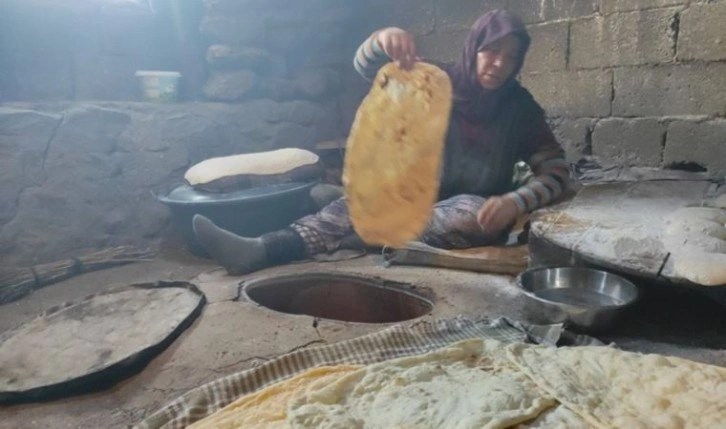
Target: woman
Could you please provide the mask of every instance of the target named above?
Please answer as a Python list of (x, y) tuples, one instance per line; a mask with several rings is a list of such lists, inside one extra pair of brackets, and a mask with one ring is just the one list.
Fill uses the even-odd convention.
[[(419, 241), (441, 248), (467, 248), (495, 243), (509, 230), (519, 216), (550, 203), (562, 194), (569, 178), (569, 170), (561, 148), (547, 124), (542, 109), (532, 97), (515, 79), (523, 64), (531, 40), (521, 20), (505, 11), (497, 10), (481, 16), (473, 26), (465, 44), (461, 58), (454, 66), (439, 65), (450, 75), (455, 93), (444, 153), (444, 164), (439, 197), (429, 224)], [(194, 231), (203, 247), (232, 274), (242, 274), (345, 247), (346, 241), (356, 236), (349, 218), (346, 200), (341, 198), (322, 209), (319, 213), (299, 219), (287, 229), (254, 238), (239, 237), (221, 229), (202, 216), (194, 217)], [(399, 28), (385, 28), (374, 33), (358, 48), (353, 66), (365, 79), (372, 80), (384, 64), (393, 61), (408, 69), (418, 60), (413, 36)], [(520, 160), (526, 161), (536, 177), (524, 186), (512, 190), (513, 166)]]

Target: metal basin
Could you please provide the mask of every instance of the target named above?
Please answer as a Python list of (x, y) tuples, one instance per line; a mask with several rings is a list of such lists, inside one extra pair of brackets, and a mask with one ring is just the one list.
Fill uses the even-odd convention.
[(212, 193), (197, 190), (188, 185), (182, 185), (155, 197), (162, 203), (169, 207), (174, 224), (183, 235), (190, 251), (197, 256), (207, 256), (194, 235), (192, 227), (193, 215), (200, 214), (206, 216), (220, 227), (242, 236), (255, 237), (271, 231), (283, 228), (303, 216), (314, 212), (314, 208), (310, 195), (310, 190), (316, 183), (287, 183), (264, 186), (225, 193)]
[(558, 267), (556, 268), (536, 268), (525, 271), (517, 277), (516, 282), (526, 298), (528, 311), (534, 322), (541, 323), (561, 323), (586, 331), (602, 331), (612, 326), (625, 309), (636, 301), (639, 295), (637, 287), (629, 281), (619, 276), (605, 271), (576, 267)]

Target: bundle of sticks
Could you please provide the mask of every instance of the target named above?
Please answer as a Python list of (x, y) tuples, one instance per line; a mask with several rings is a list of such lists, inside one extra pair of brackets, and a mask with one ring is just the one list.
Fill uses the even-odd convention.
[(149, 250), (136, 249), (128, 246), (119, 246), (95, 252), (76, 258), (72, 258), (56, 262), (21, 268), (0, 267), (0, 304), (5, 304), (19, 299), (38, 289), (70, 278), (83, 273), (139, 262), (150, 261), (153, 253)]

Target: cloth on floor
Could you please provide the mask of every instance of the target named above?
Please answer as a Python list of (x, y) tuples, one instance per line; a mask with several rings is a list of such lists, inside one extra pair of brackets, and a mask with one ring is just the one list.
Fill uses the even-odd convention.
[[(472, 319), (461, 317), (454, 319), (396, 325), (376, 333), (345, 341), (324, 346), (299, 350), (266, 362), (257, 367), (228, 376), (194, 389), (148, 417), (137, 425), (134, 429), (181, 429), (212, 414), (243, 396), (299, 374), (313, 368), (329, 365), (358, 364), (371, 364), (396, 358), (424, 354), (466, 339), (479, 338), (491, 339), (507, 343), (526, 342), (553, 345), (558, 344), (566, 331), (561, 324), (551, 325), (529, 325), (503, 318), (491, 319)], [(584, 344), (603, 344), (595, 339), (579, 335), (573, 342)]]

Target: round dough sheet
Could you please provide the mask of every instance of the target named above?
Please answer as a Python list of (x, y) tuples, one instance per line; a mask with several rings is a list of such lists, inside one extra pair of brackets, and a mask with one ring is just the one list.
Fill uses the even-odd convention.
[(69, 393), (76, 388), (83, 390), (100, 378), (107, 379), (109, 375), (103, 373), (130, 365), (138, 364), (140, 360), (159, 351), (183, 330), (195, 318), (205, 301), (204, 296), (188, 283), (163, 283), (159, 285), (128, 286), (114, 291), (94, 295), (52, 310), (0, 335), (0, 401), (14, 401), (26, 399), (37, 399), (48, 395)]

